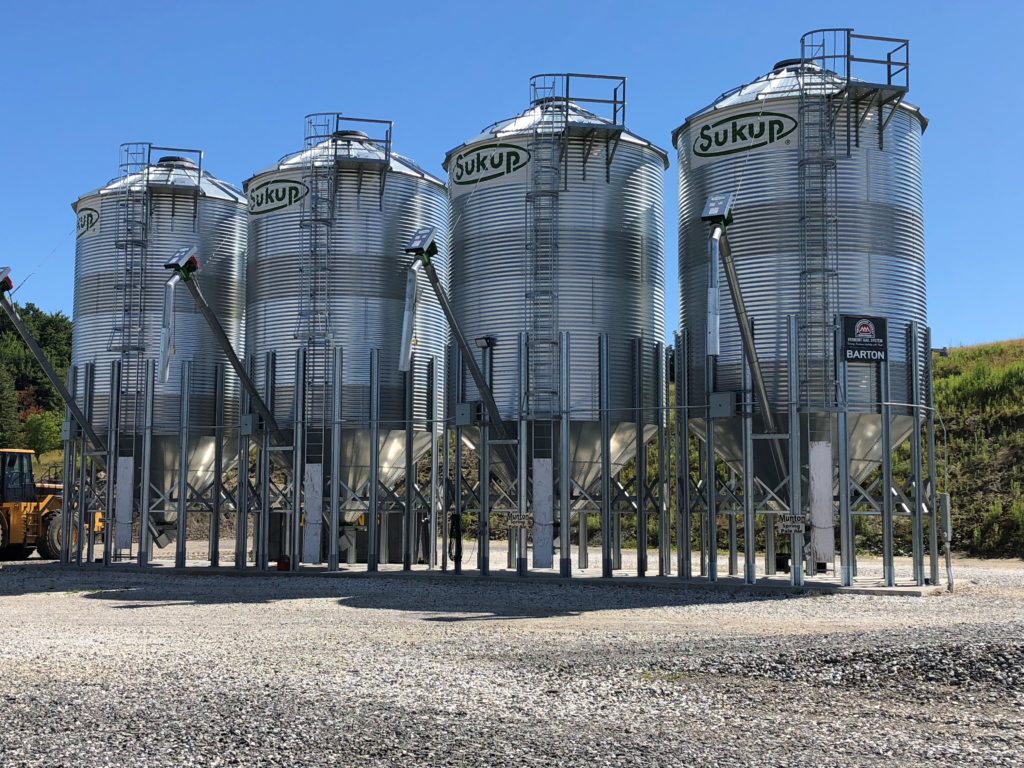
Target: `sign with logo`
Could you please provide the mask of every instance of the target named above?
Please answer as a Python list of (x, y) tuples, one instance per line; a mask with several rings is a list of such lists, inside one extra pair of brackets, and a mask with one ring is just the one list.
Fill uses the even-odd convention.
[(530, 515), (527, 510), (510, 509), (506, 511), (508, 528), (530, 528)]
[(786, 514), (776, 514), (776, 529), (779, 533), (788, 535), (797, 534), (801, 534), (805, 532), (807, 522), (806, 515), (800, 514)]
[(96, 235), (99, 231), (100, 214), (98, 209), (87, 207), (79, 207), (77, 210), (77, 218), (76, 239), (84, 237), (88, 237)]
[(847, 315), (842, 318), (843, 342), (842, 359), (847, 362), (885, 362), (887, 353), (887, 318), (880, 317), (851, 315)]
[(690, 166), (696, 168), (711, 162), (720, 157), (756, 151), (784, 149), (795, 149), (798, 145), (797, 121), (795, 117), (782, 111), (758, 111), (740, 113), (723, 117), (713, 113), (706, 118), (704, 122), (695, 125), (691, 133)]
[(280, 176), (276, 176), (248, 189), (248, 210), (251, 215), (260, 215), (284, 210), (302, 201), (309, 193), (309, 187), (301, 180)]
[(524, 146), (508, 143), (495, 142), (466, 148), (453, 156), (449, 164), (449, 176), (451, 193), (453, 197), (470, 192), (482, 184), (499, 180), (505, 181), (507, 177), (518, 174), (530, 161), (530, 153)]

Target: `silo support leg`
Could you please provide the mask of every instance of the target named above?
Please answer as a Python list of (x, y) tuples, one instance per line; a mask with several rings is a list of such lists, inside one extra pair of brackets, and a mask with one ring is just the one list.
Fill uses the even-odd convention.
[(379, 556), (380, 538), (378, 524), (379, 500), (380, 405), (380, 376), (379, 349), (373, 348), (370, 354), (370, 412), (369, 501), (369, 507), (367, 517), (367, 571), (374, 572), (379, 571)]
[(225, 385), (225, 371), (223, 365), (218, 364), (215, 369), (215, 389), (214, 460), (211, 508), (211, 515), (209, 535), (209, 558), (211, 567), (218, 567), (220, 558), (220, 521), (222, 506), (224, 461), (225, 413), (224, 405)]
[(880, 363), (882, 388), (881, 463), (882, 486), (883, 570), (884, 582), (886, 586), (895, 586), (893, 536), (893, 505), (891, 419), (889, 368), (888, 360)]
[(188, 493), (190, 488), (188, 484), (190, 425), (190, 404), (192, 365), (191, 361), (183, 361), (181, 368), (181, 393), (178, 478), (178, 510), (175, 563), (175, 568), (184, 568), (186, 564)]
[(567, 578), (571, 577), (572, 572), (570, 528), (571, 522), (571, 468), (570, 445), (571, 417), (571, 400), (570, 377), (571, 373), (570, 336), (568, 331), (562, 331), (560, 335), (560, 371), (561, 423), (559, 433), (559, 531), (560, 576)]
[(153, 408), (155, 389), (155, 362), (151, 359), (147, 361), (145, 377), (144, 416), (144, 423), (140, 488), (140, 512), (138, 566), (143, 567), (149, 566), (152, 550), (153, 538), (150, 527), (151, 481), (152, 448), (154, 424), (153, 419)]
[(119, 468), (119, 449), (118, 440), (120, 432), (121, 378), (121, 359), (111, 361), (110, 385), (108, 391), (110, 393), (108, 422), (107, 456), (106, 465), (107, 475), (105, 499), (103, 541), (103, 564), (108, 567), (111, 563), (118, 526), (117, 515), (117, 491)]
[[(637, 562), (637, 577), (646, 577), (648, 548), (647, 523), (647, 475), (645, 431), (644, 392), (646, 383), (644, 375), (644, 345), (642, 336), (633, 339), (634, 388), (635, 418), (635, 472), (637, 517), (636, 522)], [(620, 516), (615, 516), (618, 523), (616, 533), (616, 557), (621, 560), (621, 525)]]
[(613, 574), (613, 546), (611, 461), (610, 457), (611, 429), (609, 406), (610, 400), (609, 357), (608, 334), (599, 334), (599, 398), (601, 443), (600, 450), (601, 472), (601, 532), (602, 554), (602, 578), (611, 578)]
[(410, 571), (415, 558), (416, 544), (415, 494), (416, 490), (416, 464), (414, 456), (414, 400), (415, 378), (415, 353), (410, 355), (410, 363), (405, 375), (404, 393), (405, 397), (404, 420), (405, 485), (402, 552), (403, 571)]
[(328, 569), (333, 572), (339, 570), (340, 506), (341, 482), (341, 452), (342, 436), (341, 427), (343, 400), (344, 351), (342, 347), (335, 347), (333, 357), (333, 391), (331, 433), (329, 522)]
[(921, 442), (922, 410), (919, 336), (917, 322), (912, 322), (907, 330), (910, 363), (911, 367), (911, 398), (913, 427), (911, 433), (911, 473), (913, 498), (912, 527), (912, 547), (914, 579), (917, 586), (922, 586), (925, 580), (924, 569), (924, 529), (923, 522), (925, 506), (924, 485), (922, 481), (922, 447)]
[(744, 546), (744, 583), (753, 584), (756, 580), (756, 558), (755, 545), (756, 523), (754, 497), (753, 458), (753, 423), (754, 407), (749, 366), (744, 356), (741, 366), (742, 381), (741, 385), (744, 398), (742, 409), (742, 460), (743, 464), (742, 483)]
[(657, 426), (656, 440), (657, 460), (657, 482), (659, 570), (659, 576), (670, 576), (672, 568), (671, 537), (669, 456), (666, 427), (667, 418), (668, 388), (667, 376), (668, 362), (667, 353), (663, 341), (655, 344), (656, 380), (657, 384), (656, 391), (655, 415)]

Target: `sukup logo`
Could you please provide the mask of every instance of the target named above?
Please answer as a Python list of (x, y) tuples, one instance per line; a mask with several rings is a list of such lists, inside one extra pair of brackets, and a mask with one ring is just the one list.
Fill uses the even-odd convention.
[(77, 210), (77, 220), (76, 239), (86, 235), (94, 234), (98, 231), (99, 211), (92, 208), (84, 207)]
[(451, 162), (450, 180), (456, 185), (468, 185), (497, 178), (514, 172), (525, 166), (530, 161), (530, 152), (525, 148), (514, 144), (494, 143), (477, 146), (457, 154)]
[(693, 154), (699, 157), (715, 157), (747, 151), (767, 146), (784, 139), (796, 130), (797, 122), (793, 117), (782, 113), (764, 112), (751, 112), (727, 117), (701, 127), (692, 147)]
[(248, 199), (248, 211), (254, 216), (284, 209), (304, 199), (309, 193), (308, 185), (300, 181), (284, 178), (276, 178), (264, 182), (249, 190)]

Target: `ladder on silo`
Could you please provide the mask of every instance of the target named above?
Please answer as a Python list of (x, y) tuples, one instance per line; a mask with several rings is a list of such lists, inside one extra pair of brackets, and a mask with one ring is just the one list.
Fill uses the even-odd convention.
[[(846, 55), (836, 47), (845, 47), (845, 37), (828, 30), (807, 34), (801, 40), (801, 69), (798, 115), (800, 125), (799, 188), (801, 247), (800, 368), (802, 404), (812, 410), (830, 410), (835, 404), (834, 365), (835, 314), (838, 308), (838, 221), (836, 197), (837, 159), (835, 149), (835, 130), (832, 95), (836, 75), (830, 70), (837, 56)], [(812, 435), (811, 439), (829, 439), (829, 435)], [(812, 420), (812, 424), (828, 424), (820, 420)]]
[(557, 411), (559, 384), (558, 353), (558, 307), (557, 302), (558, 266), (559, 195), (566, 182), (563, 171), (568, 149), (568, 103), (559, 87), (560, 77), (544, 76), (531, 80), (531, 100), (538, 108), (529, 144), (531, 171), (526, 201), (526, 291), (529, 387), (523, 405), (533, 425), (534, 456), (550, 457), (553, 446), (551, 423)]
[(113, 300), (115, 315), (107, 350), (119, 353), (122, 363), (121, 429), (134, 436), (142, 429), (143, 354), (145, 347), (144, 337), (146, 261), (149, 219), (149, 181), (152, 147), (150, 143), (135, 142), (120, 145), (119, 170), (120, 182), (117, 191), (115, 210), (115, 276), (113, 286)]
[(306, 423), (306, 464), (322, 464), (331, 410), (328, 404), (332, 373), (333, 339), (330, 317), (330, 284), (332, 228), (336, 196), (338, 149), (337, 133), (340, 116), (336, 113), (315, 113), (305, 117), (303, 181), (308, 190), (300, 216), (303, 241), (303, 256), (300, 268), (300, 300), (297, 335), (306, 347), (306, 401), (304, 407)]

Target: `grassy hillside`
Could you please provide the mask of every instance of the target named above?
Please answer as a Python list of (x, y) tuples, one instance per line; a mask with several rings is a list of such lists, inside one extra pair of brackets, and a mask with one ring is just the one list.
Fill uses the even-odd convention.
[(937, 405), (946, 430), (948, 453), (949, 487), (953, 506), (955, 547), (982, 556), (1024, 556), (1024, 395), (1024, 339), (951, 349), (948, 358), (935, 357), (935, 384)]

